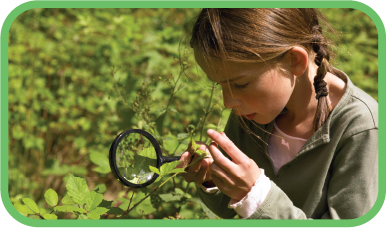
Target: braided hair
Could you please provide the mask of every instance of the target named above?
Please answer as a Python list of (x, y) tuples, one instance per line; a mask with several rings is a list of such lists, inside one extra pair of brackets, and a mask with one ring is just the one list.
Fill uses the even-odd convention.
[(314, 78), (314, 83), (313, 83), (316, 95), (316, 98), (318, 101), (317, 109), (315, 115), (312, 126), (313, 130), (315, 131), (320, 128), (322, 124), (326, 121), (331, 111), (331, 106), (329, 105), (327, 97), (328, 93), (327, 84), (324, 79), (326, 74), (330, 71), (330, 62), (329, 64), (330, 57), (326, 42), (324, 42), (324, 38), (322, 35), (322, 27), (318, 24), (313, 26), (312, 30), (313, 32), (313, 37), (312, 44), (313, 50), (316, 54), (315, 63), (318, 67), (316, 74)]

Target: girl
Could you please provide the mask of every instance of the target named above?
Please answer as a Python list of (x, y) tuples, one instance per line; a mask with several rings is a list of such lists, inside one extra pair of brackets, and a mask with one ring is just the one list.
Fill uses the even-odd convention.
[[(347, 76), (329, 63), (330, 55), (328, 48), (329, 43), (323, 35), (319, 22), (322, 18), (320, 13), (314, 9), (203, 9), (194, 24), (190, 41), (197, 63), (211, 80), (218, 83), (222, 87), (224, 106), (233, 110), (223, 133), (208, 129), (207, 134), (214, 141), (208, 146), (203, 144), (200, 149), (206, 149), (212, 156), (190, 166), (183, 175), (186, 181), (197, 183), (198, 193), (203, 202), (215, 213), (222, 218), (232, 218), (238, 213), (242, 218), (261, 219), (346, 219), (360, 217), (370, 210), (377, 198), (378, 184), (378, 103), (359, 88), (355, 87)], [(182, 155), (181, 160), (188, 164), (191, 156), (191, 149)]]

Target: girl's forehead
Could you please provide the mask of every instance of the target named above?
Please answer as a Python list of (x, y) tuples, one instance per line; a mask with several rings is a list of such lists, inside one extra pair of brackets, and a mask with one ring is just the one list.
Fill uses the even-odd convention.
[(223, 60), (218, 58), (210, 57), (204, 55), (199, 51), (195, 49), (194, 52), (196, 62), (209, 78), (213, 81), (219, 82), (224, 80), (225, 77), (229, 80), (240, 78), (240, 76), (245, 76), (258, 73), (263, 70), (265, 64), (256, 62), (252, 63), (231, 61), (229, 60)]

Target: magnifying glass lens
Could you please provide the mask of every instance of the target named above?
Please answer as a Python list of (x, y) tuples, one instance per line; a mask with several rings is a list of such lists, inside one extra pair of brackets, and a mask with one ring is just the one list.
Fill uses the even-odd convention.
[(150, 170), (149, 166), (157, 167), (157, 154), (155, 149), (153, 145), (149, 139), (143, 135), (139, 133), (133, 132), (134, 133), (127, 134), (119, 143), (116, 151), (115, 158), (119, 174), (123, 177), (129, 182), (133, 184), (143, 184), (149, 181), (153, 178), (154, 173)]

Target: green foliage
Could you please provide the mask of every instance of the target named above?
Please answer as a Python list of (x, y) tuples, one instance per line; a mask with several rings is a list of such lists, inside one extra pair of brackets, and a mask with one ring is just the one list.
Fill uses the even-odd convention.
[[(159, 143), (164, 156), (179, 156), (186, 150), (190, 142), (211, 140), (204, 133), (208, 128), (223, 131), (230, 112), (222, 106), (220, 89), (207, 80), (205, 76), (195, 63), (190, 46), (182, 46), (179, 54), (179, 43), (191, 20), (200, 9), (31, 9), (21, 14), (12, 24), (8, 37), (9, 76), (8, 80), (9, 134), (9, 192), (11, 201), (20, 213), (31, 218), (52, 219), (144, 218), (191, 219), (217, 219), (196, 196), (197, 192), (195, 185), (190, 185), (177, 175), (183, 169), (175, 169), (176, 161), (158, 170), (145, 159), (155, 160), (153, 151), (139, 150), (138, 156), (150, 171), (160, 174), (158, 181), (144, 189), (128, 189), (118, 183), (110, 171), (108, 157), (110, 146), (116, 135), (130, 128), (144, 129), (152, 134)], [(360, 11), (351, 9), (322, 9), (328, 20), (337, 31), (341, 39), (336, 44), (338, 48), (331, 47), (337, 54), (334, 66), (345, 71), (355, 84), (377, 99), (378, 63), (378, 45), (377, 32), (371, 20)], [(201, 159), (205, 158), (203, 152), (196, 148), (196, 153), (201, 153)], [(87, 181), (74, 175), (87, 177)]]
[(50, 188), (50, 189), (47, 190), (44, 195), (45, 199), (47, 203), (48, 204), (53, 207), (55, 207), (57, 205), (58, 201), (58, 196), (56, 192)]

